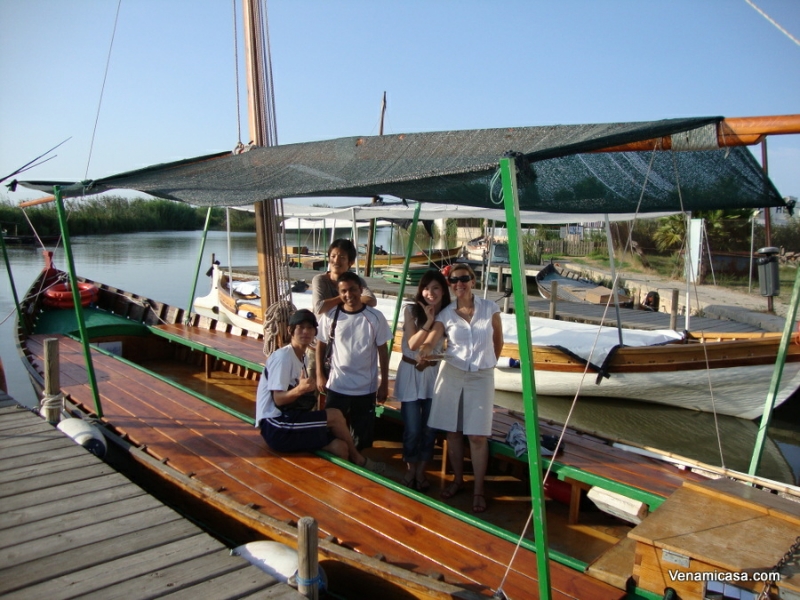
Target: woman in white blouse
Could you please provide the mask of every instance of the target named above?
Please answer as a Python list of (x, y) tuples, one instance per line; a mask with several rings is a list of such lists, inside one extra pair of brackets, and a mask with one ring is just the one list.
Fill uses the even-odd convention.
[(449, 275), (448, 282), (455, 300), (437, 315), (433, 328), (419, 352), (420, 361), (430, 355), (443, 335), (447, 337), (447, 346), (434, 388), (432, 408), (428, 424), (431, 428), (447, 431), (448, 454), (454, 473), (454, 480), (441, 491), (442, 499), (450, 499), (464, 488), (464, 434), (468, 437), (474, 476), (473, 511), (480, 514), (486, 510), (484, 483), (489, 457), (488, 441), (492, 431), (494, 388), (494, 370), (503, 345), (502, 323), (497, 303), (477, 297), (473, 294), (475, 274), (467, 264), (455, 264)]

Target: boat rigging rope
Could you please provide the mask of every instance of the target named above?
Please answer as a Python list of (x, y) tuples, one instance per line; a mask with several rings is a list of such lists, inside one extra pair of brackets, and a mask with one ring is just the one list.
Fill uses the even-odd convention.
[(780, 31), (796, 44), (800, 46), (800, 41), (768, 15), (751, 0), (745, 0), (747, 3)]
[(297, 310), (294, 304), (288, 300), (281, 300), (270, 305), (264, 317), (264, 341), (263, 352), (268, 357), (276, 350), (280, 348), (280, 340), (288, 340), (289, 338), (286, 326), (291, 315)]
[[(716, 411), (714, 392), (711, 377), (707, 343), (704, 332), (700, 330), (701, 338), (700, 342), (703, 348), (705, 365), (711, 403), (711, 407), (714, 420), (716, 439), (720, 456), (721, 467), (725, 468), (724, 458), (717, 412)], [(682, 214), (686, 214), (683, 202), (678, 168), (676, 158), (673, 151), (672, 158), (677, 192)], [(694, 285), (695, 303), (699, 308), (699, 296), (697, 288), (697, 281), (694, 275), (692, 261), (688, 260), (685, 274), (687, 281), (691, 280)], [(690, 257), (690, 249), (688, 246), (688, 231), (689, 225), (687, 222), (687, 246), (685, 250), (685, 256)], [(686, 306), (687, 314), (690, 309), (688, 305)]]
[(111, 56), (121, 5), (122, 0), (118, 0), (113, 29), (107, 57), (105, 70), (98, 103), (95, 120), (90, 143), (84, 179), (88, 179), (88, 175), (96, 132), (99, 119), (103, 96), (109, 68)]
[(232, 0), (233, 6), (234, 47), (235, 78), (234, 82), (236, 102), (237, 132), (237, 149), (243, 147), (241, 137), (241, 114), (239, 88), (239, 69), (238, 46), (238, 25), (236, 5), (237, 5), (237, 0)]
[[(591, 359), (595, 349), (612, 300), (610, 295), (605, 307), (589, 357), (586, 362), (582, 376), (568, 413), (566, 417), (555, 448), (553, 452), (553, 457), (557, 455), (569, 425), (588, 371)], [(532, 509), (519, 537), (500, 584), (495, 593), (496, 598), (505, 598), (502, 589), (517, 555), (518, 551), (532, 521), (533, 513)], [(655, 157), (656, 152), (662, 150), (656, 146), (652, 152), (651, 159), (643, 183), (642, 189), (635, 213), (633, 222), (631, 223), (623, 255), (632, 248), (632, 233), (635, 222), (640, 209)], [(715, 426), (715, 430), (720, 453), (721, 465), (724, 469), (724, 462), (719, 427), (709, 369), (709, 363), (707, 348), (703, 337), (702, 342), (705, 355), (706, 371), (709, 383)], [(683, 207), (682, 196), (676, 161), (673, 153), (672, 157), (675, 171), (675, 181), (681, 208), (681, 212), (685, 214)], [(553, 461), (551, 461), (543, 476), (543, 484), (547, 481), (552, 469)], [(496, 180), (499, 176), (499, 169), (490, 183), (490, 191), (496, 184)], [(617, 290), (617, 273), (612, 284), (612, 290)], [(699, 300), (696, 284), (695, 287), (696, 301), (699, 306)]]

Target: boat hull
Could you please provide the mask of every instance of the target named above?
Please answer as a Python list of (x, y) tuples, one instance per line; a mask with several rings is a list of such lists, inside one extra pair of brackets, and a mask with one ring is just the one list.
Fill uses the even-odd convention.
[[(760, 417), (763, 413), (770, 380), (774, 367), (769, 365), (718, 368), (707, 372), (700, 371), (692, 375), (684, 371), (652, 371), (645, 373), (615, 373), (596, 384), (596, 374), (569, 373), (534, 368), (535, 392), (540, 395), (594, 398), (611, 398), (633, 400), (731, 416), (749, 420)], [(788, 363), (785, 368), (775, 406), (779, 406), (791, 396), (800, 386), (800, 363)], [(522, 393), (521, 376), (518, 369), (497, 368), (495, 374), (495, 389), (517, 393)]]

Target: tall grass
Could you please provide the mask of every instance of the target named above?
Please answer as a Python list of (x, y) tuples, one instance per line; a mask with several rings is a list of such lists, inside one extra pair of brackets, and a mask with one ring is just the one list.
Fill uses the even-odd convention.
[[(118, 196), (102, 196), (96, 198), (65, 201), (65, 207), (67, 212), (69, 230), (72, 235), (84, 235), (141, 232), (140, 231), (192, 230), (203, 229), (208, 209), (168, 200), (137, 198), (131, 200)], [(28, 220), (39, 235), (44, 236), (58, 235), (60, 231), (56, 208), (52, 203), (25, 208), (25, 213), (6, 199), (0, 202), (0, 226), (9, 235), (28, 235), (32, 234)], [(254, 215), (241, 211), (231, 211), (231, 229), (235, 231), (255, 231)], [(225, 229), (225, 209), (214, 207), (209, 225), (213, 229)]]

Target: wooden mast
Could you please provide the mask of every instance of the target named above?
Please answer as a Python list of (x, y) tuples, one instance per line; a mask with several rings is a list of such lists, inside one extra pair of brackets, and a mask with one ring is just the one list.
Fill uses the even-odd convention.
[[(268, 33), (264, 26), (266, 16), (262, 14), (260, 0), (243, 0), (243, 18), (245, 34), (245, 50), (247, 78), (249, 130), (251, 144), (258, 146), (271, 146), (277, 144), (277, 130)], [(255, 203), (257, 251), (261, 307), (265, 328), (268, 320), (268, 308), (273, 307), (282, 299), (279, 281), (288, 281), (288, 271), (282, 260), (283, 236), (278, 225), (277, 215), (282, 214), (282, 200), (263, 200)], [(268, 341), (265, 329), (265, 343), (277, 348), (287, 340), (281, 339), (286, 327), (278, 327), (278, 339)], [(287, 313), (279, 321), (288, 319)]]
[[(364, 272), (365, 276), (372, 276), (372, 264), (373, 260), (375, 235), (376, 219), (371, 219), (368, 234), (367, 247)], [(381, 107), (381, 112), (379, 128), (379, 135), (384, 135), (384, 119), (387, 105), (386, 98), (386, 92), (384, 91)], [(373, 197), (372, 202), (374, 204), (378, 202), (378, 197)], [(390, 255), (392, 251), (390, 247), (389, 251)], [(357, 239), (353, 241), (357, 244)]]
[[(800, 134), (800, 114), (786, 115), (755, 117), (725, 118), (717, 126), (717, 142), (720, 147), (724, 147), (759, 144), (767, 135), (794, 134)], [(602, 149), (597, 152), (618, 152), (662, 150), (670, 150), (673, 146), (672, 136), (660, 137)]]

